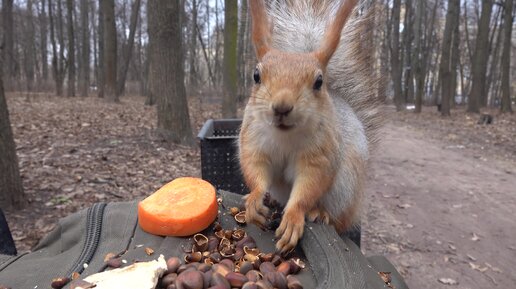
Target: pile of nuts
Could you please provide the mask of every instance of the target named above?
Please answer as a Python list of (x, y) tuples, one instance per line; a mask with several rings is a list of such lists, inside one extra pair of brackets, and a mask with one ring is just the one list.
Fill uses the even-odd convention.
[(214, 236), (207, 237), (201, 234), (196, 234), (193, 238), (193, 247), (184, 257), (184, 264), (177, 256), (167, 259), (167, 271), (159, 281), (158, 288), (169, 289), (195, 288), (200, 289), (206, 288), (219, 289), (241, 288), (246, 289), (299, 289), (303, 287), (298, 279), (292, 275), (299, 272), (306, 265), (298, 258), (293, 258), (289, 260), (284, 260), (278, 255), (272, 253), (264, 254), (257, 248), (254, 239), (246, 234), (242, 229), (230, 230), (219, 229)]
[[(167, 259), (167, 270), (158, 283), (158, 289), (201, 289), (205, 288), (216, 289), (229, 289), (233, 288), (252, 289), (303, 289), (302, 284), (294, 275), (306, 266), (299, 258), (284, 259), (279, 255), (272, 253), (264, 253), (259, 250), (254, 239), (246, 233), (244, 229), (224, 230), (217, 222), (214, 226), (214, 235), (209, 237), (202, 234), (194, 234), (191, 248), (187, 248), (183, 260), (175, 257)], [(236, 221), (241, 224), (246, 222), (242, 218), (246, 213), (235, 208), (230, 208), (230, 213), (234, 216)]]

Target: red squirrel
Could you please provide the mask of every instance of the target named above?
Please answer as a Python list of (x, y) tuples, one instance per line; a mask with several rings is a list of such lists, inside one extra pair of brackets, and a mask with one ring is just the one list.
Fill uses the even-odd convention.
[(358, 222), (366, 165), (379, 123), (379, 108), (375, 100), (377, 81), (367, 61), (366, 49), (360, 48), (363, 43), (363, 35), (369, 20), (356, 9), (357, 0), (331, 1), (316, 0), (272, 1), (268, 7), (263, 0), (249, 0), (252, 19), (252, 39), (258, 61), (253, 77), (255, 82), (245, 110), (238, 142), (239, 159), (244, 179), (251, 192), (245, 196), (246, 220), (264, 226), (269, 210), (263, 203), (264, 193), (269, 192), (272, 198), (284, 205), (283, 216), (276, 232), (278, 252), (286, 253), (293, 249), (302, 236), (306, 218), (311, 221), (317, 220), (334, 226), (339, 233), (345, 231)]

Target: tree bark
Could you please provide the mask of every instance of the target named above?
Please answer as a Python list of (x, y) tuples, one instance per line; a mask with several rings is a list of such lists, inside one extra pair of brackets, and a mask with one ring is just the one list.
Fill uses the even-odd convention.
[(183, 52), (182, 48), (183, 44), (181, 15), (182, 11), (180, 1), (158, 0), (152, 0), (147, 3), (149, 43), (150, 70), (149, 75), (150, 93), (156, 97), (157, 103), (158, 126), (157, 124), (158, 133), (167, 139), (177, 143), (189, 145), (193, 145), (193, 137), (190, 122), (184, 82)]
[(192, 10), (190, 35), (189, 60), (189, 84), (190, 88), (189, 91), (194, 92), (198, 88), (196, 62), (197, 55), (196, 51), (197, 43), (197, 21), (198, 9), (196, 0), (192, 0)]
[(42, 67), (42, 79), (45, 83), (48, 79), (48, 54), (47, 56), (48, 51), (47, 46), (48, 46), (47, 35), (48, 31), (47, 24), (47, 16), (45, 11), (46, 5), (46, 0), (41, 0), (41, 9), (39, 14), (40, 36), (40, 48)]
[(215, 78), (212, 71), (211, 64), (210, 60), (207, 53), (206, 45), (205, 45), (198, 27), (196, 27), (199, 40), (203, 53), (207, 67), (209, 79), (212, 80), (208, 83), (211, 83), (214, 87), (215, 85)]
[(120, 102), (116, 92), (117, 80), (117, 38), (115, 18), (114, 0), (101, 0), (102, 6), (98, 8), (101, 9), (103, 14), (103, 59), (104, 95), (107, 100), (113, 102)]
[(443, 38), (440, 67), (439, 71), (441, 86), (441, 112), (442, 116), (450, 116), (450, 99), (452, 97), (452, 84), (451, 79), (452, 75), (451, 68), (451, 52), (452, 48), (453, 32), (455, 29), (454, 25), (459, 16), (458, 13), (458, 7), (460, 4), (460, 0), (448, 0), (448, 10), (446, 16), (446, 20)]
[(104, 0), (99, 0), (98, 13), (98, 56), (97, 77), (97, 81), (98, 97), (103, 99), (104, 95), (105, 81), (104, 77), (105, 73), (104, 68), (105, 67), (104, 60), (104, 19), (103, 4)]
[(238, 13), (238, 5), (237, 1), (231, 0), (225, 0), (224, 37), (224, 59), (223, 63), (224, 85), (224, 92), (222, 108), (222, 116), (225, 118), (235, 118), (237, 110), (236, 103), (237, 105), (237, 45)]
[(459, 3), (456, 3), (454, 8), (456, 11), (456, 17), (452, 20), (454, 21), (453, 26), (451, 50), (450, 61), (450, 70), (451, 76), (450, 78), (449, 97), (450, 108), (453, 108), (455, 105), (455, 100), (457, 84), (458, 70), (459, 55), (460, 33), (459, 27), (460, 23), (460, 0)]
[(422, 105), (422, 98), (424, 87), (423, 62), (424, 60), (422, 56), (422, 30), (423, 14), (426, 1), (421, 0), (416, 1), (417, 8), (416, 6), (415, 25), (414, 38), (416, 42), (416, 48), (414, 60), (415, 73), (414, 74), (416, 81), (415, 106), (414, 113), (420, 113)]
[(67, 22), (68, 40), (68, 84), (67, 97), (75, 97), (75, 71), (76, 73), (75, 64), (75, 43), (74, 30), (73, 15), (74, 5), (73, 0), (66, 0), (67, 8), (67, 16), (68, 24)]
[(497, 11), (493, 15), (493, 20), (489, 23), (494, 22), (490, 28), (490, 36), (488, 48), (489, 53), (487, 63), (487, 71), (485, 87), (485, 93), (480, 100), (480, 107), (486, 107), (490, 102), (493, 102), (493, 98), (494, 94), (491, 88), (495, 88), (498, 81), (499, 75), (499, 71), (497, 68), (502, 37), (503, 22), (502, 15), (502, 7), (498, 7)]
[(27, 19), (25, 19), (26, 29), (25, 29), (23, 45), (24, 45), (23, 54), (23, 60), (26, 79), (27, 91), (29, 92), (33, 90), (34, 77), (36, 61), (35, 57), (36, 53), (35, 30), (33, 19), (33, 0), (27, 0), (26, 4), (27, 12)]
[(123, 58), (122, 66), (120, 72), (120, 76), (117, 87), (117, 93), (118, 97), (124, 93), (127, 74), (132, 56), (133, 49), (135, 36), (137, 26), (141, 0), (134, 0), (131, 10), (131, 15), (129, 31), (129, 37), (123, 51)]
[(493, 4), (494, 4), (494, 0), (482, 0), (482, 9), (477, 34), (475, 48), (472, 65), (472, 84), (468, 100), (468, 112), (479, 113), (479, 109), (480, 101), (486, 93), (486, 77), (487, 63), (489, 55), (488, 47), (489, 43), (488, 39), (489, 33), (489, 26)]
[(513, 7), (514, 5), (513, 0), (505, 0), (504, 7), (504, 29), (503, 27), (504, 39), (501, 67), (502, 73), (501, 81), (502, 91), (501, 112), (505, 113), (510, 111), (512, 114), (511, 95), (510, 66), (511, 62), (511, 48), (513, 17)]
[(248, 22), (247, 1), (243, 0), (241, 3), (239, 24), (238, 31), (238, 99), (241, 100), (245, 99), (247, 92), (246, 79), (248, 76), (246, 69), (246, 42), (248, 26), (247, 27)]
[(405, 109), (405, 103), (403, 98), (401, 76), (402, 78), (400, 58), (399, 44), (400, 12), (401, 0), (393, 0), (392, 17), (392, 30), (391, 37), (392, 35), (391, 54), (391, 70), (394, 92), (394, 103), (398, 112)]
[[(50, 28), (50, 38), (52, 46), (52, 72), (56, 87), (56, 96), (62, 96), (64, 77), (66, 66), (64, 58), (64, 39), (62, 29), (56, 29), (56, 27), (62, 27), (62, 10), (60, 2), (58, 0), (57, 9), (57, 23), (54, 23), (53, 4), (52, 0), (48, 0), (48, 9)], [(56, 38), (56, 32), (57, 34), (57, 41)]]
[(412, 53), (412, 31), (413, 27), (412, 6), (412, 0), (406, 0), (405, 7), (405, 14), (403, 34), (403, 49), (404, 53), (402, 57), (403, 61), (404, 81), (403, 94), (405, 103), (409, 103), (413, 102), (414, 96), (413, 74)]
[(90, 47), (89, 16), (89, 6), (88, 8), (89, 0), (80, 0), (81, 22), (81, 40), (82, 44), (81, 55), (81, 63), (79, 81), (79, 90), (80, 96), (84, 97), (88, 96), (88, 90), (90, 79)]
[[(2, 77), (2, 73), (0, 70), (0, 173), (0, 208), (9, 208), (14, 207), (20, 210), (26, 203), (26, 197), (23, 190), (22, 182), (19, 171), (18, 163), (13, 135), (10, 123), (6, 100), (4, 90)], [(2, 67), (2, 60), (0, 57), (0, 67)]]
[(7, 79), (6, 84), (7, 90), (11, 90), (10, 89), (12, 85), (12, 81), (15, 75), (14, 60), (14, 51), (13, 28), (13, 0), (2, 0), (2, 10), (3, 32), (3, 42), (2, 40), (3, 50), (2, 48), (3, 54), (4, 64), (2, 68), (3, 69), (5, 78)]

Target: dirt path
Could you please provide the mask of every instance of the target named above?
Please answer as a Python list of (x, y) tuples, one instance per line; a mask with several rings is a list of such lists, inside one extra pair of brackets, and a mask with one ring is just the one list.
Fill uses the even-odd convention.
[[(367, 254), (384, 254), (392, 261), (405, 277), (410, 288), (516, 288), (516, 168), (516, 162), (507, 160), (501, 160), (478, 151), (466, 149), (430, 137), (417, 128), (398, 121), (392, 121), (385, 127), (383, 141), (372, 165), (371, 178), (368, 187), (367, 217), (364, 222), (363, 249)], [(446, 285), (437, 280), (441, 278), (452, 279), (442, 281), (457, 281), (458, 285)]]

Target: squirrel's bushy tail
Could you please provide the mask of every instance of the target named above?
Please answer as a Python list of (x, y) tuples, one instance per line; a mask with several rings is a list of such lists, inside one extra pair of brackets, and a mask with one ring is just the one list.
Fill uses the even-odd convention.
[[(339, 45), (328, 65), (326, 74), (331, 95), (343, 98), (349, 104), (364, 126), (369, 144), (376, 143), (378, 130), (381, 122), (379, 104), (377, 96), (379, 79), (373, 68), (372, 53), (372, 42), (370, 30), (374, 28), (374, 7), (359, 4), (348, 20), (342, 32)], [(268, 12), (273, 27), (272, 40), (272, 46), (279, 50), (295, 52), (309, 52), (314, 51), (318, 48), (327, 26), (333, 20), (334, 15), (342, 0), (277, 0), (269, 1)]]

